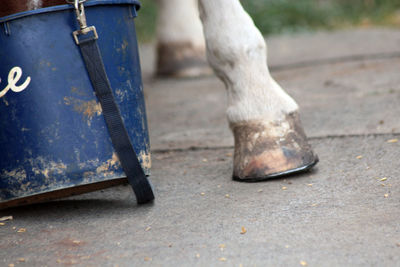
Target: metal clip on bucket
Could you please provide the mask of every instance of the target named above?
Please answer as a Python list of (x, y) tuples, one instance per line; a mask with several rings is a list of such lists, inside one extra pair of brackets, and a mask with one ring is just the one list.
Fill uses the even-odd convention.
[[(112, 91), (111, 85), (107, 76), (99, 48), (97, 44), (98, 35), (95, 26), (87, 26), (84, 4), (85, 0), (73, 0), (75, 11), (80, 28), (80, 30), (74, 31), (73, 34), (76, 44), (79, 45), (92, 84), (102, 108), (105, 121), (115, 150), (130, 184), (134, 190), (138, 203), (141, 204), (154, 200), (154, 196), (151, 185), (148, 180), (139, 162), (124, 124), (119, 108), (115, 101)], [(72, 4), (70, 0), (65, 1)], [(93, 34), (88, 33), (93, 32)]]
[(87, 24), (84, 6), (84, 2), (86, 2), (86, 0), (75, 0), (73, 1), (69, 0), (65, 0), (69, 3), (74, 5), (76, 15), (80, 28), (80, 30), (74, 31), (73, 34), (76, 44), (79, 45), (79, 40), (78, 36), (82, 34), (87, 34), (93, 31), (95, 39), (98, 39), (98, 35), (95, 26), (89, 26), (88, 28)]

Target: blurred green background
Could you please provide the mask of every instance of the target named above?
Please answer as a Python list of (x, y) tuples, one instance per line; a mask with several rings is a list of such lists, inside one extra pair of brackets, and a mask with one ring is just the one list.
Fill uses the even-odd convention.
[[(351, 27), (368, 27), (377, 25), (395, 27), (400, 27), (400, 0), (240, 0), (246, 10), (252, 17), (255, 23), (263, 34), (268, 34), (318, 30), (319, 29), (333, 29)], [(154, 0), (142, 0), (142, 7), (136, 20), (139, 39), (142, 42), (153, 40), (155, 33), (155, 23), (157, 11)]]

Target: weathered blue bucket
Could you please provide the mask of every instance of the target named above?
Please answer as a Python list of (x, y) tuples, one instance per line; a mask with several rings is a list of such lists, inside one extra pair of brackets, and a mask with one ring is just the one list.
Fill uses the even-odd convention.
[[(75, 43), (72, 34), (78, 28), (74, 11), (70, 5), (63, 5), (10, 15), (0, 19), (0, 132), (0, 208), (89, 191), (124, 182), (126, 177), (115, 154), (100, 107), (94, 92), (78, 47)], [(98, 44), (100, 48), (107, 73), (129, 135), (144, 171), (148, 173), (151, 164), (147, 124), (134, 20), (139, 4), (137, 0), (92, 0), (85, 3), (87, 23), (96, 27), (99, 35)]]

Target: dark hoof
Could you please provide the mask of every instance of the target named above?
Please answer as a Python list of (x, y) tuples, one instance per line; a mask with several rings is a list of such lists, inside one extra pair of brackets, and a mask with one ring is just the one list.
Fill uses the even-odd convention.
[(319, 161), (318, 157), (319, 156), (315, 155), (315, 161), (307, 165), (301, 166), (297, 168), (281, 172), (269, 174), (270, 175), (261, 176), (249, 177), (251, 176), (244, 178), (240, 178), (234, 175), (233, 176), (233, 180), (243, 182), (249, 182), (249, 183), (253, 182), (257, 182), (264, 181), (269, 179), (278, 178), (294, 175), (306, 172), (313, 168)]
[(235, 137), (235, 146), (234, 165), (233, 180), (252, 182), (261, 181), (272, 178), (276, 178), (306, 171), (310, 169), (318, 163), (318, 158), (308, 143), (297, 112), (287, 115), (285, 120), (270, 123), (260, 122), (249, 122), (231, 126)]
[(157, 66), (156, 75), (160, 77), (188, 78), (204, 76), (212, 74), (212, 71), (208, 64), (206, 60), (205, 52), (205, 48), (195, 48), (192, 44), (188, 43), (169, 43), (167, 44), (158, 44), (157, 49)]

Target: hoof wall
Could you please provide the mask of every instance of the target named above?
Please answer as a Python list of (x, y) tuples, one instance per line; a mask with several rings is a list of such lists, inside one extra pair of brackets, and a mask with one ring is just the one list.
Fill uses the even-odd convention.
[(318, 158), (308, 143), (299, 118), (298, 113), (291, 113), (286, 116), (285, 120), (270, 123), (262, 122), (248, 122), (241, 124), (231, 125), (235, 139), (235, 145), (234, 166), (233, 179), (239, 181), (250, 182), (254, 182), (291, 175), (309, 170), (319, 162)]

